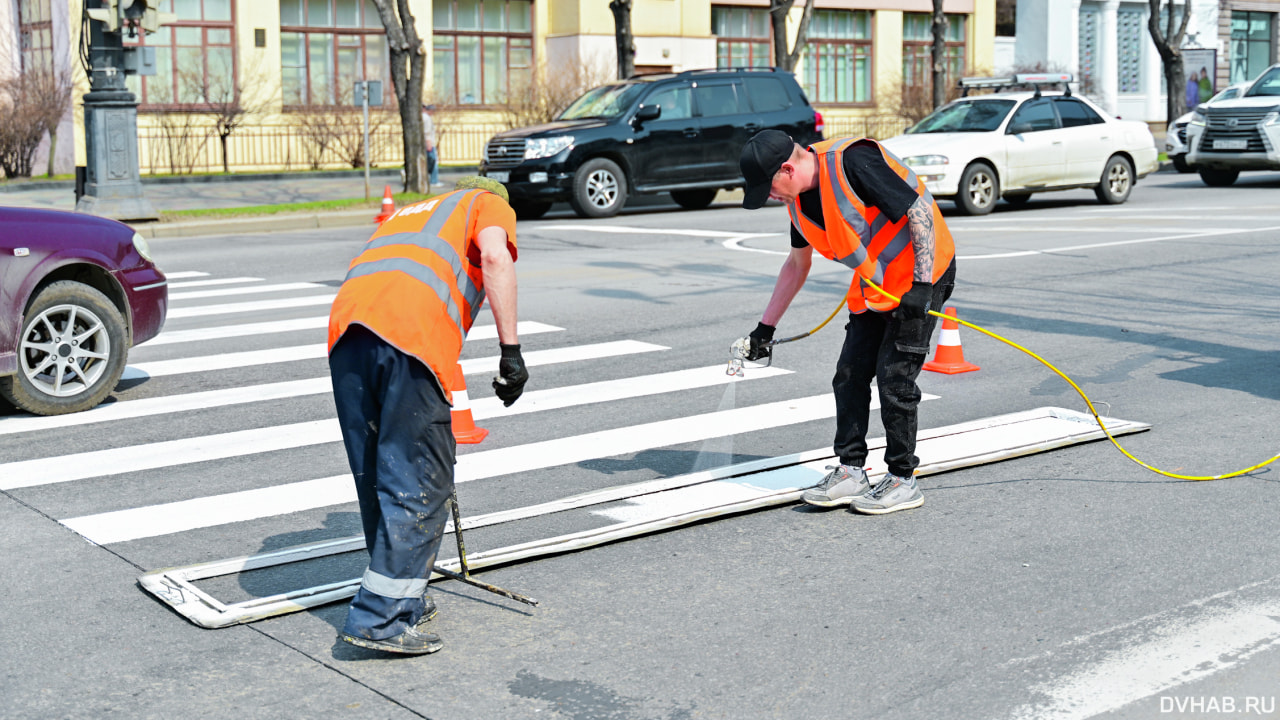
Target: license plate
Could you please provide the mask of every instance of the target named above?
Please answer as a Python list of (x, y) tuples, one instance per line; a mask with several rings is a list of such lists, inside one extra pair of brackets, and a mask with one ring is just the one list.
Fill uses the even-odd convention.
[(1212, 141), (1214, 150), (1243, 150), (1248, 148), (1248, 141), (1244, 139), (1231, 139), (1227, 140), (1220, 139)]
[(507, 183), (510, 178), (510, 173), (505, 171), (491, 171), (487, 173), (487, 177), (488, 177), (500, 183)]

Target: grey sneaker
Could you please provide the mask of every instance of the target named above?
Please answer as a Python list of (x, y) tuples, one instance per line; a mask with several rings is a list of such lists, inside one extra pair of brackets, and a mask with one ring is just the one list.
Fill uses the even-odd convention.
[(438, 635), (421, 631), (416, 628), (407, 628), (402, 634), (382, 640), (374, 640), (341, 633), (340, 638), (345, 642), (365, 648), (400, 654), (417, 655), (427, 654), (436, 652), (443, 648), (443, 643)]
[(920, 507), (924, 502), (923, 494), (913, 480), (887, 473), (877, 485), (864, 495), (852, 499), (850, 510), (865, 514), (880, 515)]
[(868, 491), (870, 483), (863, 468), (849, 468), (843, 465), (827, 466), (827, 469), (832, 471), (817, 485), (805, 491), (801, 499), (806, 503), (821, 507), (835, 507), (849, 504), (854, 497)]
[(425, 624), (432, 620), (438, 613), (438, 609), (435, 602), (432, 597), (428, 595), (424, 595), (424, 610), (418, 621), (414, 626), (417, 630), (425, 632), (424, 628)]

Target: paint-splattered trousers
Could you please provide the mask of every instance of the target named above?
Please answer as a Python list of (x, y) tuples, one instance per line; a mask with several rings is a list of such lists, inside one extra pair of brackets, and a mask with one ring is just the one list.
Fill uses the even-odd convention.
[[(902, 324), (893, 313), (866, 312), (850, 315), (844, 343), (833, 380), (836, 408), (837, 428), (833, 448), (843, 464), (864, 467), (868, 451), (866, 440), (869, 422), (871, 397), (870, 382), (876, 380), (881, 405), (881, 417), (886, 435), (885, 459), (889, 472), (902, 477), (910, 477), (920, 462), (916, 455), (917, 413), (921, 392), (916, 381), (927, 356), (930, 336), (936, 323), (936, 316), (926, 316), (922, 332), (923, 344), (905, 343)], [(940, 312), (954, 289), (956, 268), (954, 261), (934, 285), (930, 309)]]
[(361, 325), (352, 325), (332, 349), (329, 359), (338, 419), (356, 487), (370, 563), (350, 608), (343, 633), (380, 641), (400, 634), (417, 623), (423, 612), (427, 581), (438, 550), (449, 512), (447, 504), (454, 485), (455, 441), (452, 433), (450, 408), (433, 374), (417, 359), (398, 350)]

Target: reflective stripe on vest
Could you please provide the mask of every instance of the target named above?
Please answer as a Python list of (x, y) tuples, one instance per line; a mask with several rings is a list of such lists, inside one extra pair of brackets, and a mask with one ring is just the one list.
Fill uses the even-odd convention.
[[(848, 295), (850, 310), (856, 313), (869, 308), (882, 311), (891, 310), (897, 303), (875, 291), (864, 280), (869, 280), (897, 297), (909, 289), (914, 271), (914, 252), (906, 252), (912, 247), (908, 217), (893, 222), (875, 207), (864, 205), (850, 185), (844, 172), (843, 152), (862, 138), (823, 141), (810, 146), (818, 163), (819, 189), (822, 200), (824, 228), (800, 213), (798, 199), (787, 206), (794, 226), (822, 256), (838, 261), (854, 270), (857, 282), (852, 283)], [(914, 190), (932, 206), (934, 212), (935, 256), (934, 281), (938, 278), (954, 257), (954, 246), (949, 232), (931, 195), (915, 173), (879, 144), (874, 143), (886, 162)], [(842, 225), (829, 233), (835, 223)]]

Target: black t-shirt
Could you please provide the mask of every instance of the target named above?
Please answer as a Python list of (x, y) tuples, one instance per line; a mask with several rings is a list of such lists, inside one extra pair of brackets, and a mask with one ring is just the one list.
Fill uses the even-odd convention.
[[(901, 220), (920, 195), (903, 180), (885, 161), (880, 151), (874, 144), (858, 142), (846, 149), (843, 154), (843, 169), (850, 186), (864, 205), (876, 207), (892, 221), (896, 223)], [(824, 228), (820, 190), (816, 188), (799, 195), (799, 205), (801, 213), (814, 224)], [(807, 247), (808, 243), (793, 223), (791, 227), (791, 245), (795, 248)]]

